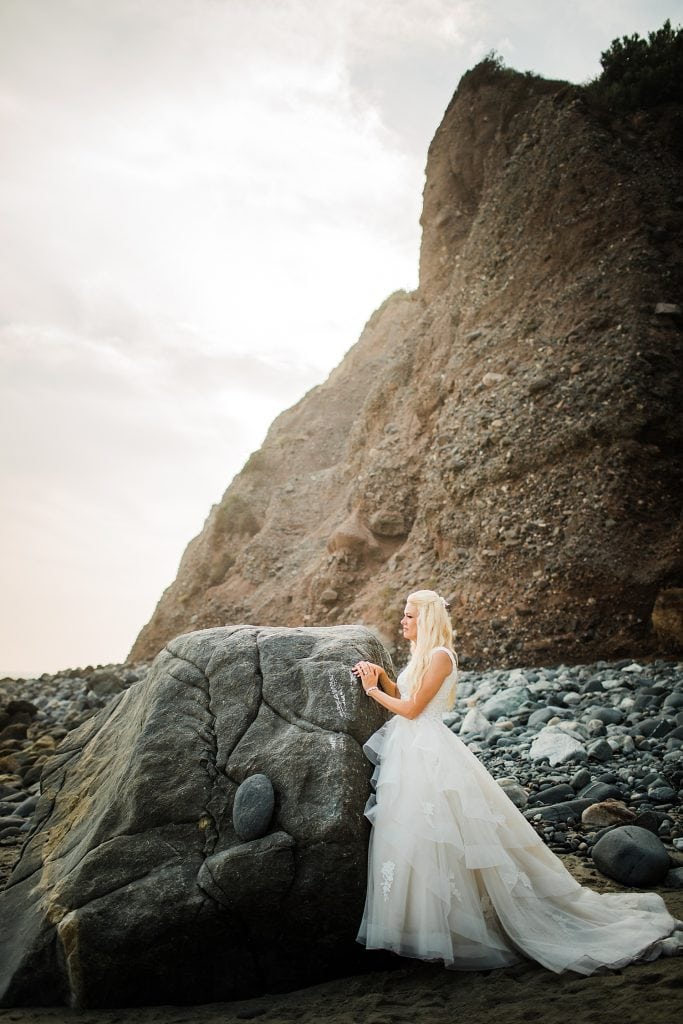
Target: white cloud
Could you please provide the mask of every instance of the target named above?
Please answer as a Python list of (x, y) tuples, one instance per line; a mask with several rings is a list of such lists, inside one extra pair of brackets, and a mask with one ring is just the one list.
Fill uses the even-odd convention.
[(327, 373), (354, 341), (372, 311), (392, 290), (416, 284), (420, 203), (427, 146), (462, 72), (494, 46), (518, 67), (580, 80), (597, 70), (599, 53), (615, 35), (658, 26), (672, 5), (621, 0), (606, 3), (475, 0), (149, 0), (4, 0), (0, 7), (0, 224), (0, 424), (2, 428), (4, 610), (1, 671), (123, 657), (162, 589), (172, 579), (183, 547), (277, 414)]

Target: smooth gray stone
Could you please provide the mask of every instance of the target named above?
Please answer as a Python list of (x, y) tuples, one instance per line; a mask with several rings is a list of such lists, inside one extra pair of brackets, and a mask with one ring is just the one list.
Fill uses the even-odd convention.
[(581, 790), (581, 788), (585, 787), (590, 783), (591, 779), (590, 772), (585, 768), (579, 768), (570, 779), (570, 784), (574, 790)]
[(565, 707), (559, 707), (553, 705), (546, 707), (537, 709), (530, 714), (527, 723), (528, 728), (540, 725), (544, 725), (552, 718), (558, 715), (561, 717), (566, 717), (569, 710)]
[(663, 822), (665, 817), (664, 813), (660, 811), (647, 810), (639, 814), (633, 824), (657, 834)]
[(33, 702), (22, 699), (11, 699), (5, 706), (3, 710), (9, 716), (10, 720), (17, 715), (27, 715), (30, 719), (34, 718), (38, 711), (38, 707)]
[(657, 885), (662, 882), (670, 867), (669, 856), (661, 840), (650, 831), (635, 825), (625, 825), (614, 829), (600, 839), (593, 848), (592, 855), (593, 861), (601, 872), (624, 885), (636, 887)]
[(649, 788), (653, 788), (656, 786), (668, 786), (668, 779), (658, 771), (655, 771), (643, 776), (640, 784)]
[(489, 734), (492, 728), (491, 724), (485, 716), (475, 707), (469, 709), (462, 722), (459, 728), (459, 735), (464, 736), (471, 734), (485, 736)]
[(675, 720), (668, 718), (652, 718), (641, 720), (635, 727), (639, 734), (650, 738), (660, 738), (668, 734), (675, 726)]
[(611, 760), (614, 756), (612, 749), (609, 744), (605, 739), (599, 738), (588, 743), (586, 747), (587, 752), (590, 759), (597, 760), (604, 763)]
[(18, 815), (24, 817), (28, 817), (33, 814), (34, 811), (39, 798), (37, 794), (33, 796), (29, 797), (18, 805), (15, 812)]
[(530, 696), (530, 692), (526, 686), (512, 687), (492, 696), (486, 700), (480, 710), (489, 721), (493, 721), (501, 717), (505, 717), (515, 713)]
[(97, 670), (88, 677), (90, 691), (98, 698), (105, 698), (119, 693), (126, 688), (124, 683), (121, 677), (113, 672), (104, 670)]
[(587, 751), (581, 742), (569, 733), (554, 726), (545, 726), (536, 736), (532, 744), (528, 755), (531, 760), (538, 760), (547, 757), (551, 767), (571, 761), (587, 760)]
[(574, 789), (569, 784), (562, 784), (551, 786), (538, 792), (529, 797), (529, 806), (544, 805), (556, 803), (574, 799), (576, 795)]
[(658, 707), (661, 699), (657, 695), (646, 692), (640, 692), (635, 696), (633, 706), (635, 711), (649, 711), (656, 710)]
[(683, 866), (680, 867), (672, 868), (667, 873), (662, 884), (668, 888), (677, 889), (683, 889)]
[(18, 836), (23, 830), (23, 821), (21, 825), (6, 825), (4, 826), (0, 825), (0, 838), (8, 838)]
[(499, 784), (510, 800), (514, 803), (517, 808), (522, 809), (526, 807), (528, 802), (528, 796), (525, 789), (520, 785), (513, 781), (499, 781)]
[(524, 811), (524, 815), (531, 821), (535, 816), (540, 814), (541, 820), (551, 822), (565, 821), (571, 818), (579, 819), (583, 810), (592, 805), (594, 801), (590, 799), (575, 799), (558, 803), (531, 807)]
[(275, 795), (272, 783), (266, 775), (258, 773), (249, 777), (238, 787), (235, 797), (233, 808), (233, 825), (238, 836), (245, 842), (260, 838), (267, 833), (273, 813), (275, 802)]
[(605, 835), (617, 828), (622, 827), (618, 824), (614, 824), (612, 825), (606, 826), (600, 829), (594, 834), (593, 841), (593, 846)]
[(605, 692), (604, 687), (601, 681), (595, 678), (589, 680), (583, 685), (582, 690), (583, 693), (595, 692), (599, 692), (601, 693)]
[(0, 828), (14, 826), (21, 827), (24, 823), (24, 818), (15, 813), (1, 817), (0, 818)]
[(647, 797), (656, 804), (673, 802), (676, 798), (677, 792), (670, 787), (664, 786), (648, 789)]
[(601, 721), (605, 724), (621, 724), (624, 719), (623, 713), (620, 709), (598, 705), (592, 705), (583, 710), (584, 717), (597, 719)]
[(580, 798), (589, 798), (596, 802), (600, 802), (609, 799), (623, 799), (623, 795), (617, 787), (611, 784), (596, 781), (584, 787), (577, 793)]
[[(69, 734), (44, 769), (31, 832), (5, 890), (0, 893), (0, 1004), (85, 1007), (220, 1002), (310, 984), (364, 969), (366, 951), (354, 941), (365, 898), (368, 830), (363, 817), (372, 771), (361, 746), (387, 719), (385, 711), (366, 697), (350, 666), (362, 658), (379, 663), (393, 676), (391, 660), (373, 634), (362, 626), (293, 629), (234, 626), (203, 630), (175, 638), (155, 660), (146, 678), (110, 698), (102, 709)], [(278, 796), (269, 835), (244, 844), (233, 829), (232, 806), (240, 783), (259, 775), (268, 776)]]

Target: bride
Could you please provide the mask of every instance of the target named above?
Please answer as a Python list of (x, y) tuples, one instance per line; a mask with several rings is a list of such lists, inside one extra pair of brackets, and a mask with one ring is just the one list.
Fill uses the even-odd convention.
[(683, 953), (683, 923), (671, 916), (657, 893), (599, 894), (579, 885), (467, 746), (442, 723), (442, 714), (453, 705), (457, 675), (452, 628), (445, 600), (432, 590), (419, 590), (408, 597), (401, 626), (411, 646), (411, 659), (395, 684), (380, 666), (363, 660), (352, 668), (369, 696), (395, 715), (367, 741), (363, 751), (377, 765), (373, 777), (377, 794), (369, 799), (365, 813), (371, 823), (366, 903), (357, 939), (368, 948), (385, 948), (405, 956), (442, 961), (449, 969), (478, 970), (507, 966), (528, 956), (554, 972), (570, 970), (587, 975), (601, 968), (619, 968), (629, 963)]

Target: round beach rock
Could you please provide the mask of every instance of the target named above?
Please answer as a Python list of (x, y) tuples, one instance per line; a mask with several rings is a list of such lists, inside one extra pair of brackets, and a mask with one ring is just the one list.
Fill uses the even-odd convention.
[(238, 837), (246, 842), (263, 837), (267, 833), (274, 809), (275, 797), (273, 786), (269, 778), (264, 774), (259, 773), (248, 777), (237, 789), (233, 807), (233, 824)]
[(583, 824), (592, 827), (604, 827), (614, 825), (621, 825), (635, 822), (636, 814), (622, 801), (614, 799), (609, 799), (594, 803), (582, 812), (581, 819)]
[(567, 732), (552, 726), (546, 726), (537, 735), (531, 745), (528, 755), (530, 760), (539, 760), (543, 758), (548, 758), (551, 767), (571, 761), (587, 760), (587, 753), (581, 742)]
[(593, 849), (592, 854), (593, 861), (602, 873), (624, 885), (636, 887), (657, 885), (663, 880), (670, 868), (669, 856), (661, 840), (646, 829), (633, 825), (628, 825), (615, 828), (598, 840)]

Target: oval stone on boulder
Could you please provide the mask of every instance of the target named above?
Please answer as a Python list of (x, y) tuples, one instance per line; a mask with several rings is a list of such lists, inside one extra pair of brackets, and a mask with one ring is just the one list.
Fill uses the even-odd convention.
[(636, 887), (657, 885), (664, 879), (670, 868), (670, 859), (665, 847), (659, 838), (647, 830), (634, 825), (626, 825), (612, 830), (598, 841), (593, 848), (592, 855), (593, 861), (602, 873), (624, 885)]
[(233, 825), (239, 838), (246, 842), (263, 837), (267, 833), (273, 813), (275, 801), (275, 793), (270, 779), (264, 774), (258, 773), (247, 778), (237, 789), (233, 806)]

